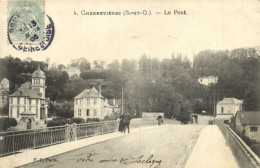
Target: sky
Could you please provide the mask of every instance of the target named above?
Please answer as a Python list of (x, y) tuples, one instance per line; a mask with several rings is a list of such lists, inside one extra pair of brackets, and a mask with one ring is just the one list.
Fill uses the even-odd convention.
[[(53, 62), (66, 65), (70, 63), (70, 60), (84, 57), (91, 62), (95, 60), (103, 60), (108, 63), (113, 60), (132, 59), (136, 59), (145, 54), (153, 58), (154, 57), (161, 59), (166, 58), (171, 58), (172, 53), (182, 52), (192, 59), (194, 54), (198, 53), (199, 51), (209, 49), (213, 50), (260, 46), (260, 5), (259, 1), (233, 1), (229, 0), (225, 1), (209, 1), (205, 0), (197, 1), (142, 1), (127, 1), (121, 2), (116, 0), (112, 1), (101, 1), (97, 2), (85, 1), (73, 1), (69, 0), (57, 1), (49, 1), (47, 0), (45, 4), (45, 12), (53, 19), (55, 28), (55, 35), (52, 44), (44, 51), (31, 53), (18, 51), (8, 44), (6, 32), (7, 19), (8, 21), (6, 2), (1, 1), (1, 20), (2, 26), (0, 26), (1, 40), (0, 57), (11, 55), (23, 59), (30, 57), (35, 60), (43, 61), (48, 57)], [(149, 16), (88, 16), (79, 14), (82, 10), (89, 11), (119, 11), (121, 12), (125, 10), (134, 11), (150, 10), (153, 15)], [(186, 10), (187, 15), (173, 15), (174, 10)], [(172, 12), (172, 15), (164, 15), (164, 10)], [(160, 11), (161, 15), (153, 14)], [(79, 15), (74, 15), (75, 10)]]

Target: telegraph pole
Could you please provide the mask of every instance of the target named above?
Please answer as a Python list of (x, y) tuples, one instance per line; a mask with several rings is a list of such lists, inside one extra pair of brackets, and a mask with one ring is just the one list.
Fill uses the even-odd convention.
[(121, 107), (121, 114), (123, 114), (123, 83), (122, 85), (122, 95), (121, 100), (122, 98)]
[(214, 101), (213, 99), (214, 103), (213, 102), (214, 105), (214, 125), (215, 123), (216, 111), (215, 98), (215, 85), (214, 88)]

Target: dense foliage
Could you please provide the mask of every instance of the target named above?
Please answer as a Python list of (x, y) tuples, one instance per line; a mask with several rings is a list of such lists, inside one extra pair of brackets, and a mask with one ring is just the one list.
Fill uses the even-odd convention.
[[(209, 114), (213, 114), (214, 100), (213, 94), (215, 90), (216, 102), (221, 100), (225, 97), (233, 97), (243, 100), (245, 110), (260, 110), (259, 103), (260, 88), (259, 81), (259, 55), (254, 48), (241, 48), (230, 51), (226, 50), (216, 51), (208, 50), (200, 52), (194, 56), (193, 67), (185, 55), (180, 54), (172, 55), (172, 59), (167, 59), (159, 60), (155, 58), (150, 58), (144, 55), (138, 60), (133, 60), (123, 59), (120, 64), (118, 60), (113, 61), (105, 67), (105, 62), (94, 61), (94, 68), (90, 67), (90, 63), (84, 58), (72, 60), (70, 66), (81, 69), (81, 78), (69, 79), (68, 74), (61, 69), (66, 66), (62, 65), (57, 66), (53, 65), (47, 68), (47, 63), (43, 62), (38, 62), (30, 60), (22, 61), (20, 59), (9, 56), (4, 58), (0, 58), (0, 79), (7, 77), (11, 83), (11, 94), (15, 85), (19, 85), (29, 79), (31, 74), (39, 64), (46, 74), (46, 95), (52, 101), (58, 101), (65, 100), (70, 101), (85, 88), (89, 88), (95, 84), (95, 79), (102, 79), (104, 82), (97, 81), (96, 84), (102, 83), (102, 96), (109, 98), (115, 98), (120, 99), (122, 95), (122, 87), (124, 94), (124, 111), (131, 113), (132, 116), (141, 116), (141, 112), (164, 112), (166, 117), (174, 117), (185, 123), (189, 120), (190, 113), (200, 113), (203, 109)], [(56, 116), (64, 117), (68, 118), (73, 117), (73, 106), (59, 107), (55, 105), (50, 105), (48, 110)], [(204, 86), (198, 83), (198, 78), (204, 76), (218, 76), (219, 80), (216, 85)]]
[(17, 122), (16, 119), (12, 118), (0, 118), (0, 130), (4, 130), (4, 131), (11, 127), (13, 127), (17, 126)]

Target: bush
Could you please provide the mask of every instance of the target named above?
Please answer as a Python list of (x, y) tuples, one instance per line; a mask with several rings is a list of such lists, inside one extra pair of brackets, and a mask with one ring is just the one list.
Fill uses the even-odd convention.
[(117, 120), (117, 116), (105, 116), (104, 121), (106, 121)]
[(85, 123), (85, 120), (82, 118), (77, 117), (76, 119), (75, 117), (70, 119), (70, 124), (76, 123), (77, 124)]
[(12, 118), (0, 118), (0, 123), (3, 123), (1, 124), (0, 125), (0, 130), (4, 130), (4, 131), (11, 127), (13, 127), (17, 126), (17, 122), (16, 119)]
[(64, 125), (69, 124), (69, 120), (64, 118), (55, 118), (47, 122), (47, 127), (60, 126)]
[(86, 121), (86, 123), (93, 122), (100, 122), (100, 119), (98, 118), (88, 118)]

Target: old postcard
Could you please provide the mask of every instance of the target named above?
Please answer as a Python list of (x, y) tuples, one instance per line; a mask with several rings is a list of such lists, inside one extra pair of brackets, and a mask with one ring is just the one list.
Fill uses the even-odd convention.
[(260, 51), (260, 0), (254, 0), (140, 0), (0, 0), (0, 168), (25, 167), (42, 167), (69, 168), (73, 167), (96, 168), (232, 168), (256, 168), (260, 166)]

